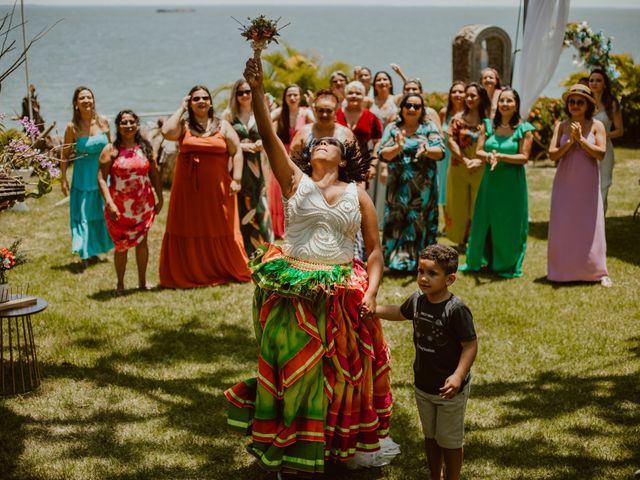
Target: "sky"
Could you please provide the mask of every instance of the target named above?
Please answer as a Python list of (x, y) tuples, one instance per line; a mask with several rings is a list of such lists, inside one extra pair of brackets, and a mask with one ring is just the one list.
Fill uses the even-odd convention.
[[(290, 5), (323, 5), (327, 6), (334, 5), (372, 5), (389, 6), (389, 0), (260, 0), (132, 0), (25, 0), (24, 3), (28, 5), (84, 5), (88, 6), (97, 5), (168, 5), (177, 6), (200, 5)], [(415, 5), (452, 6), (479, 5), (478, 0), (394, 0), (394, 5)], [(607, 0), (606, 8), (640, 8), (640, 2), (636, 0)], [(571, 7), (603, 7), (603, 0), (571, 0)], [(483, 0), (481, 4), (487, 6), (519, 6), (519, 0)], [(12, 5), (15, 0), (0, 0), (0, 5)]]

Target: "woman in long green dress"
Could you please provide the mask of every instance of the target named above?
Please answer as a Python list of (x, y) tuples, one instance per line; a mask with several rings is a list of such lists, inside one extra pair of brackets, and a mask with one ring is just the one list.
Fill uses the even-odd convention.
[(525, 254), (528, 229), (528, 195), (525, 166), (529, 158), (532, 142), (532, 132), (534, 128), (529, 122), (520, 122), (520, 99), (516, 91), (505, 87), (498, 99), (498, 109), (492, 123), (490, 119), (484, 119), (484, 129), (478, 141), (477, 155), (487, 162), (476, 201), (467, 251), (466, 263), (460, 267), (460, 271), (478, 271), (484, 265), (488, 265), (491, 271), (502, 277), (513, 278), (522, 276), (521, 268)]

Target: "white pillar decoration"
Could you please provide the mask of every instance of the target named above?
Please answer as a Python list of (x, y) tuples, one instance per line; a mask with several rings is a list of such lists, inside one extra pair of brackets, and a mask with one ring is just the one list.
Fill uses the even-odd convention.
[(568, 18), (570, 0), (529, 0), (525, 22), (522, 53), (520, 60), (520, 93), (521, 102), (520, 113), (523, 119), (528, 118), (529, 110), (550, 80), (554, 73), (563, 48), (564, 34)]

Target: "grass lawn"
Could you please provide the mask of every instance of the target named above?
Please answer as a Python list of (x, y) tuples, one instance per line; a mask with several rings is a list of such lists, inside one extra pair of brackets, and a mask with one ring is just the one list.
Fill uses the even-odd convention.
[[(244, 449), (248, 439), (227, 431), (223, 389), (255, 373), (256, 353), (251, 317), (251, 284), (184, 290), (128, 291), (124, 297), (112, 298), (116, 280), (111, 257), (81, 273), (77, 258), (71, 256), (67, 206), (53, 206), (62, 197), (58, 189), (44, 199), (28, 201), (28, 213), (4, 212), (0, 214), (0, 246), (22, 236), (30, 262), (11, 273), (12, 284), (29, 284), (32, 293), (45, 297), (51, 305), (46, 311), (33, 317), (36, 343), (44, 377), (40, 390), (30, 395), (0, 400), (0, 479), (274, 479), (274, 475), (262, 471)], [(640, 198), (640, 150), (616, 149), (616, 167), (607, 221), (608, 265), (614, 288), (583, 284), (559, 286), (546, 282), (546, 243), (550, 189), (555, 169), (539, 166), (528, 168), (531, 225), (523, 278), (503, 281), (489, 274), (460, 275), (452, 290), (471, 306), (480, 340), (467, 416), (464, 479), (629, 479), (640, 466), (640, 223), (631, 216)], [(412, 392), (413, 349), (410, 322), (384, 324), (393, 355), (394, 413), (390, 432), (403, 451), (388, 467), (361, 472), (333, 471), (326, 478), (363, 480), (427, 478), (422, 438)], [(400, 303), (416, 289), (413, 277), (385, 278), (378, 299), (379, 303)], [(158, 283), (157, 266), (167, 207), (150, 231), (150, 281)], [(126, 279), (128, 287), (136, 287), (135, 260), (131, 254)]]

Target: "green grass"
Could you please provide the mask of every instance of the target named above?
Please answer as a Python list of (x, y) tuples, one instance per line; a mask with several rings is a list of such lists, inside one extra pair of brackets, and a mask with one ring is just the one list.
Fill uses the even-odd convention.
[[(250, 317), (252, 286), (248, 284), (188, 290), (129, 291), (125, 297), (111, 297), (116, 281), (111, 257), (80, 274), (76, 258), (71, 256), (67, 206), (53, 207), (62, 195), (57, 191), (44, 199), (28, 202), (30, 213), (0, 213), (0, 246), (20, 236), (31, 261), (11, 274), (12, 283), (30, 285), (30, 291), (47, 299), (51, 306), (32, 320), (44, 377), (40, 390), (27, 396), (0, 400), (0, 479), (265, 479), (275, 477), (262, 471), (244, 449), (247, 439), (227, 431), (222, 390), (255, 373), (256, 353)], [(488, 274), (461, 275), (452, 289), (473, 309), (480, 347), (468, 409), (464, 477), (468, 479), (628, 479), (640, 465), (640, 221), (631, 217), (640, 196), (637, 150), (616, 149), (617, 162), (607, 222), (608, 266), (615, 287), (609, 290), (596, 285), (555, 286), (546, 282), (546, 241), (550, 191), (554, 168), (537, 167), (528, 169), (531, 204), (531, 227), (523, 278), (505, 281)], [(390, 431), (403, 450), (389, 467), (362, 472), (332, 471), (328, 479), (403, 479), (426, 478), (422, 439), (412, 393), (412, 347), (410, 322), (385, 324), (387, 337), (392, 348), (395, 407)], [(386, 278), (377, 299), (382, 303), (399, 303), (416, 288), (412, 277)], [(157, 264), (166, 208), (150, 232), (150, 281), (158, 282)], [(136, 286), (135, 262), (131, 254), (126, 279), (129, 287)]]

